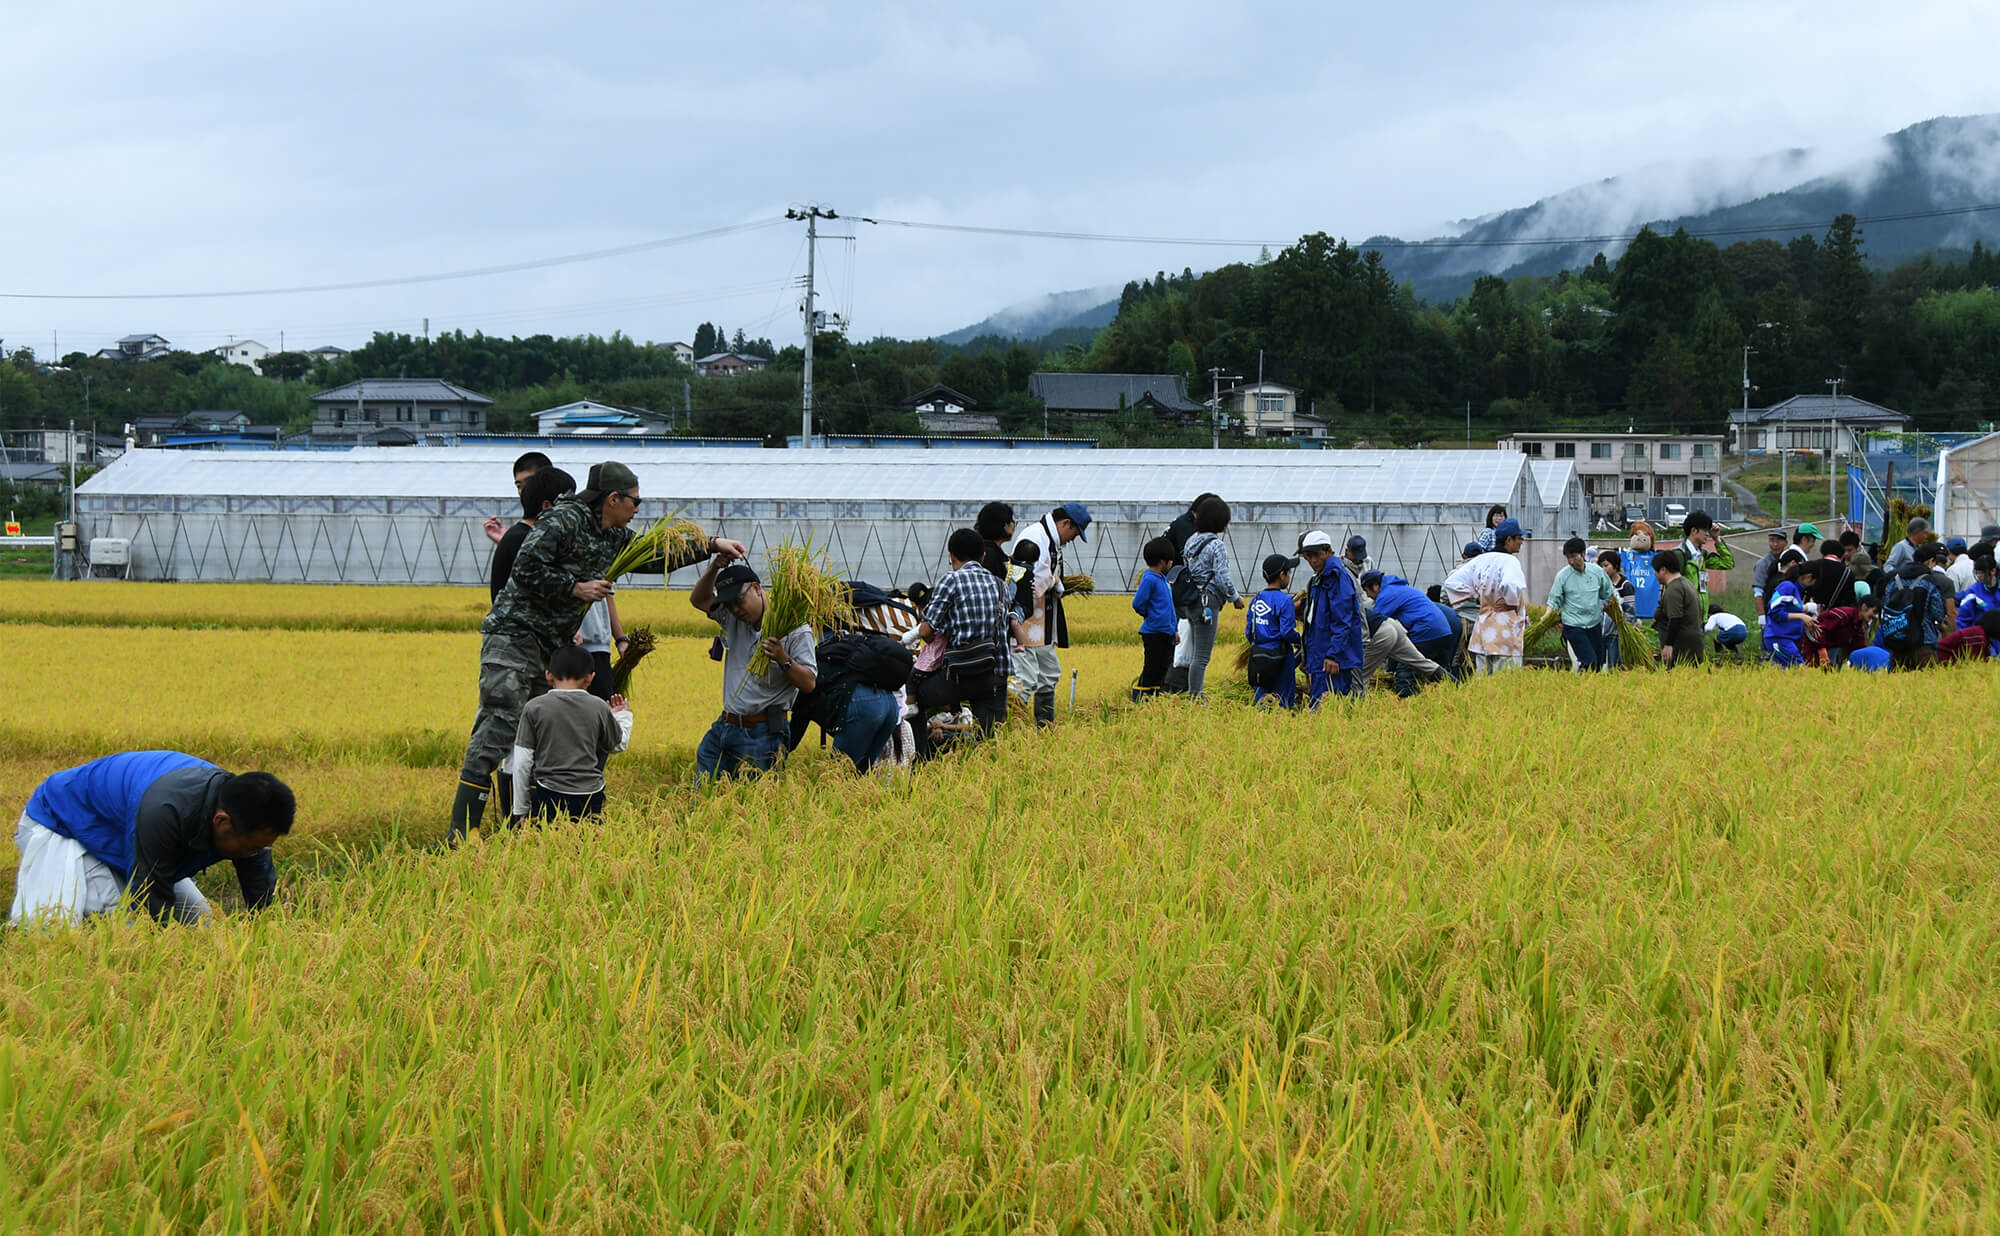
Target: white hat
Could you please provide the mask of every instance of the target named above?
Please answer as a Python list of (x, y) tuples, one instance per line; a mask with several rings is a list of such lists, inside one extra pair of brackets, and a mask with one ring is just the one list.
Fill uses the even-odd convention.
[(1324, 549), (1330, 552), (1334, 547), (1331, 537), (1325, 532), (1320, 530), (1314, 530), (1305, 534), (1299, 541), (1298, 548), (1301, 552), (1311, 549)]

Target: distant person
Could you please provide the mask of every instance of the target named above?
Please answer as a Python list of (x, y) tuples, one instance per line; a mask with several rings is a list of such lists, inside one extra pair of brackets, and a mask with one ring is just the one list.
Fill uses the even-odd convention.
[(1368, 556), (1366, 539), (1358, 535), (1353, 535), (1348, 538), (1343, 555), (1342, 563), (1356, 579), (1357, 584), (1362, 576), (1375, 568), (1372, 559)]
[(1195, 699), (1203, 698), (1206, 672), (1211, 659), (1220, 621), (1220, 611), (1228, 604), (1242, 610), (1245, 603), (1234, 582), (1227, 544), (1223, 536), (1230, 524), (1231, 512), (1226, 501), (1213, 496), (1196, 512), (1195, 531), (1183, 548), (1185, 568), (1197, 591), (1197, 608), (1187, 615), (1189, 633), (1188, 694)]
[[(1633, 624), (1638, 621), (1636, 585), (1624, 574), (1622, 557), (1618, 550), (1606, 549), (1599, 553), (1597, 561), (1612, 583), (1624, 623)], [(1619, 637), (1618, 624), (1607, 610), (1600, 631), (1600, 636), (1604, 644), (1606, 669), (1622, 666), (1622, 643)], [(1761, 624), (1761, 598), (1759, 620)]]
[(574, 480), (567, 472), (553, 468), (545, 468), (527, 478), (521, 489), (522, 516), (498, 539), (491, 561), (489, 585), (489, 602), (496, 601), (509, 579), (520, 548), (542, 514), (575, 488)]
[(1814, 549), (1819, 540), (1818, 531), (1813, 523), (1801, 523), (1795, 531), (1790, 545), (1780, 556), (1780, 568), (1811, 560), (1815, 556)]
[(1978, 661), (2000, 656), (2000, 611), (1988, 610), (1980, 615), (1975, 623), (1962, 627), (1941, 637), (1937, 649), (1938, 660), (1942, 663), (1957, 661)]
[[(1402, 577), (1371, 570), (1361, 577), (1362, 592), (1371, 601), (1372, 614), (1396, 621), (1403, 629), (1418, 655), (1449, 671), (1454, 667), (1458, 640), (1451, 622), (1453, 615), (1450, 609), (1419, 592)], [(1406, 661), (1398, 662), (1396, 670), (1398, 694), (1414, 694), (1416, 675)]]
[(604, 765), (609, 756), (628, 748), (633, 719), (623, 695), (600, 699), (589, 690), (597, 671), (590, 654), (580, 646), (558, 648), (551, 656), (546, 676), (552, 690), (534, 699), (523, 708), (512, 755), (513, 776), (517, 791), (512, 811), (516, 819), (553, 820), (559, 816), (575, 819), (602, 816), (605, 804)]
[(1932, 546), (1927, 544), (1913, 551), (1906, 565), (1894, 573), (1882, 601), (1877, 642), (1891, 653), (1893, 667), (1903, 670), (1921, 669), (1935, 663), (1937, 643), (1948, 626), (1945, 602), (1929, 568)]
[(1527, 580), (1518, 556), (1527, 536), (1517, 520), (1508, 518), (1493, 528), (1495, 549), (1463, 564), (1448, 576), (1444, 584), (1446, 599), (1456, 607), (1474, 599), (1479, 607), (1467, 643), (1471, 674), (1487, 675), (1521, 667), (1528, 619)]
[[(696, 752), (696, 775), (704, 782), (731, 775), (769, 772), (788, 745), (789, 712), (801, 691), (813, 691), (817, 683), (816, 634), (803, 624), (786, 631), (765, 632), (762, 626), (769, 607), (759, 576), (747, 563), (717, 554), (693, 586), (688, 601), (722, 628), (723, 657), (722, 710), (701, 741)], [(751, 669), (751, 662), (761, 650), (767, 663), (761, 672)], [(982, 569), (982, 587), (998, 598), (997, 588)]]
[(1006, 579), (1008, 556), (1006, 546), (1015, 536), (1016, 520), (1013, 507), (1006, 502), (993, 501), (983, 505), (975, 519), (974, 528), (980, 535), (985, 546), (982, 562), (997, 578)]
[(1944, 542), (1947, 560), (1944, 570), (1951, 582), (1955, 595), (1971, 587), (1974, 579), (1974, 563), (1969, 553), (1966, 540), (1961, 537), (1951, 537)]
[(1489, 509), (1485, 517), (1484, 527), (1474, 536), (1481, 553), (1490, 552), (1498, 548), (1499, 540), (1496, 530), (1501, 522), (1507, 519), (1508, 514), (1507, 507), (1503, 504), (1494, 504)]
[(1296, 608), (1290, 592), (1293, 571), (1302, 559), (1272, 553), (1261, 564), (1265, 587), (1249, 602), (1244, 634), (1250, 646), (1249, 680), (1253, 690), (1253, 704), (1272, 698), (1285, 710), (1295, 708), (1299, 641)]
[(1783, 529), (1774, 527), (1767, 534), (1768, 552), (1753, 566), (1752, 581), (1752, 596), (1756, 607), (1758, 623), (1761, 628), (1771, 591), (1775, 589), (1780, 578), (1778, 574), (1779, 562), (1787, 547), (1787, 537)]
[(1661, 663), (1667, 669), (1697, 665), (1702, 661), (1704, 643), (1699, 595), (1682, 573), (1682, 559), (1674, 549), (1655, 552), (1652, 561), (1653, 570), (1660, 583), (1660, 593), (1654, 619), (1655, 625), (1661, 634)]
[(1563, 641), (1577, 672), (1592, 672), (1603, 668), (1604, 653), (1601, 633), (1608, 606), (1616, 602), (1616, 590), (1609, 577), (1600, 566), (1589, 561), (1587, 544), (1581, 537), (1571, 537), (1565, 543), (1563, 549), (1567, 567), (1556, 572), (1547, 600), (1547, 608), (1558, 611)]
[(1904, 537), (1893, 546), (1883, 567), (1893, 577), (1912, 563), (1916, 550), (1930, 542), (1930, 524), (1926, 518), (1920, 516), (1909, 519)]
[(1352, 576), (1338, 564), (1330, 536), (1322, 530), (1312, 530), (1301, 539), (1300, 554), (1309, 571), (1303, 625), (1302, 658), (1308, 672), (1309, 688), (1308, 705), (1316, 708), (1327, 691), (1344, 697), (1358, 693), (1357, 678), (1363, 661), (1365, 632), (1356, 588)]
[(1808, 599), (1822, 609), (1835, 606), (1851, 606), (1855, 599), (1854, 585), (1858, 581), (1845, 561), (1850, 549), (1837, 539), (1827, 538), (1820, 542), (1820, 556), (1816, 563), (1817, 571)]
[(1172, 663), (1174, 647), (1180, 642), (1179, 625), (1166, 575), (1175, 560), (1174, 546), (1168, 538), (1160, 536), (1148, 542), (1142, 551), (1146, 567), (1130, 605), (1140, 617), (1139, 633), (1142, 646), (1142, 669), (1132, 693), (1134, 703), (1157, 695)]
[[(1008, 614), (1000, 593), (978, 562), (984, 546), (975, 530), (961, 527), (950, 534), (946, 545), (951, 567), (926, 596), (918, 636), (926, 645), (913, 670), (913, 687), (921, 714), (926, 716), (964, 704), (969, 707), (981, 734), (988, 734), (1005, 719), (1007, 683), (1011, 668)], [(928, 657), (934, 644), (941, 648), (935, 657)]]
[(1869, 646), (1879, 615), (1879, 603), (1873, 596), (1860, 596), (1854, 605), (1825, 608), (1806, 618), (1808, 659), (1822, 659), (1827, 668), (1839, 668), (1854, 651)]
[(1708, 618), (1703, 628), (1713, 641), (1714, 650), (1717, 654), (1739, 651), (1748, 640), (1749, 627), (1740, 617), (1716, 604), (1711, 604)]
[[(517, 496), (525, 497), (524, 488), (526, 480), (536, 473), (554, 467), (547, 454), (537, 451), (529, 451), (517, 458), (512, 467), (513, 481)], [(507, 528), (506, 523), (497, 515), (484, 520), (483, 529), (490, 540), (498, 544), (503, 538)]]
[(1187, 542), (1194, 532), (1197, 514), (1202, 504), (1211, 500), (1219, 500), (1219, 495), (1204, 492), (1191, 502), (1185, 511), (1171, 521), (1164, 534), (1172, 543), (1175, 549), (1175, 564), (1184, 562), (1184, 550)]
[[(1708, 573), (1712, 571), (1726, 572), (1734, 567), (1733, 552), (1717, 535), (1712, 517), (1707, 512), (1698, 510), (1687, 514), (1683, 526), (1684, 538), (1682, 548), (1683, 576), (1695, 587), (1701, 606), (1696, 615), (1704, 614), (1709, 598)], [(1816, 530), (1809, 524), (1800, 527), (1801, 536), (1809, 532), (1813, 541), (1817, 540)]]
[(1806, 638), (1807, 591), (1818, 570), (1814, 563), (1802, 559), (1790, 563), (1783, 572), (1783, 577), (1769, 599), (1763, 638), (1764, 650), (1774, 664), (1781, 668), (1798, 667), (1804, 663), (1802, 644)]
[(11, 916), (14, 923), (69, 922), (114, 910), (128, 894), (133, 906), (159, 921), (198, 922), (211, 914), (210, 905), (193, 882), (194, 875), (223, 860), (232, 862), (247, 909), (259, 910), (273, 902), (277, 873), (269, 848), (292, 829), (296, 805), (290, 788), (267, 772), (233, 774), (189, 754), (155, 750), (110, 755), (50, 775), (31, 794), (17, 825), (15, 840), (20, 856)]
[(1989, 554), (1973, 559), (1973, 583), (1959, 594), (1957, 626), (1963, 628), (1972, 625), (1985, 613), (2000, 610), (2000, 570), (1993, 555)]
[(1070, 645), (1064, 607), (1064, 547), (1074, 540), (1085, 540), (1092, 517), (1085, 503), (1072, 502), (1056, 507), (1016, 537), (1016, 548), (1023, 540), (1035, 543), (1038, 553), (1032, 587), (1034, 609), (1021, 624), (1018, 638), (1020, 653), (1012, 661), (1022, 694), (1030, 703), (1036, 725), (1051, 725), (1055, 719), (1056, 692), (1062, 677), (1060, 651)]

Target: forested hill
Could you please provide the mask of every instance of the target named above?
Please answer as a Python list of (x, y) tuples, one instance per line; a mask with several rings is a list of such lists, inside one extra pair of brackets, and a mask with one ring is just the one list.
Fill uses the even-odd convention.
[(1469, 223), (1455, 235), (1413, 246), (1400, 239), (1378, 235), (1359, 242), (1359, 249), (1379, 248), (1395, 278), (1411, 282), (1420, 298), (1447, 303), (1467, 293), (1479, 274), (1546, 275), (1587, 265), (1602, 248), (1617, 256), (1617, 245), (1535, 243), (1557, 238), (1631, 235), (1642, 225), (1667, 234), (1680, 229), (1727, 243), (1763, 237), (1784, 240), (1802, 230), (1818, 231), (1832, 218), (1846, 212), (1867, 219), (1871, 251), (1883, 258), (1910, 257), (1938, 249), (1968, 250), (1976, 240), (1989, 247), (2000, 241), (2000, 211), (1948, 213), (2000, 201), (2000, 115), (1934, 118), (1889, 135), (1863, 156), (1833, 164), (1806, 151), (1790, 150), (1730, 168), (1668, 169), (1586, 185)]

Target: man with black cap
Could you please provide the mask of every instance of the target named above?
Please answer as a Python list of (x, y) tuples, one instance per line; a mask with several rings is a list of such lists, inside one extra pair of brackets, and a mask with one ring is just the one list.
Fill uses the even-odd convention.
[(1016, 550), (1023, 541), (1035, 544), (1039, 550), (1032, 581), (1035, 607), (1022, 624), (1021, 649), (1012, 666), (1021, 692), (1031, 704), (1037, 725), (1052, 724), (1055, 718), (1055, 699), (1062, 672), (1059, 650), (1069, 646), (1063, 603), (1063, 547), (1073, 540), (1087, 540), (1087, 529), (1093, 517), (1083, 502), (1069, 502), (1057, 507), (1016, 536)]
[[(614, 590), (605, 576), (617, 555), (633, 538), (629, 526), (640, 504), (636, 474), (622, 463), (607, 461), (590, 468), (585, 489), (562, 499), (542, 516), (519, 549), (512, 571), (482, 626), (478, 707), (462, 766), (451, 822), (451, 837), (456, 842), (480, 822), (491, 791), (491, 775), (511, 753), (523, 706), (544, 680), (548, 657), (557, 647), (571, 641), (587, 608)], [(697, 549), (640, 567), (641, 572), (671, 571), (716, 554), (735, 559), (746, 552), (738, 542), (703, 536)]]
[[(789, 712), (801, 691), (813, 691), (817, 684), (815, 633), (805, 624), (775, 635), (762, 631), (767, 602), (758, 574), (745, 562), (717, 553), (690, 592), (689, 602), (722, 627), (723, 661), (723, 709), (697, 747), (696, 774), (705, 780), (727, 775), (769, 771), (788, 744)], [(750, 668), (753, 659), (760, 650), (768, 662), (761, 673)]]
[(1366, 539), (1358, 535), (1352, 535), (1347, 540), (1341, 564), (1346, 567), (1359, 584), (1360, 578), (1375, 567), (1368, 556)]

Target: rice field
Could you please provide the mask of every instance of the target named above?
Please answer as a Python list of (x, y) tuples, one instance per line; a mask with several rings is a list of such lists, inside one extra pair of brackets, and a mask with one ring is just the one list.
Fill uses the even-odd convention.
[[(302, 827), (280, 847), (281, 906), (193, 931), (99, 921), (77, 931), (10, 934), (0, 952), (0, 1231), (1313, 1230), (1365, 1231), (1993, 1230), (2000, 1225), (2000, 870), (1986, 785), (1968, 770), (1997, 740), (1992, 666), (1888, 677), (1751, 670), (1585, 677), (1534, 672), (1290, 718), (1169, 700), (1134, 710), (1116, 698), (1140, 660), (1135, 644), (1081, 647), (1079, 713), (893, 781), (865, 780), (811, 751), (779, 777), (698, 796), (683, 775), (719, 692), (698, 638), (668, 639), (639, 672), (636, 751), (613, 761), (610, 820), (486, 839), (455, 853), (438, 845), (471, 695), (471, 634), (387, 629), (380, 590), (309, 589), (329, 618), (352, 604), (371, 628), (188, 629), (183, 588), (147, 585), (122, 626), (8, 625), (0, 791), (16, 803), (52, 768), (119, 746), (164, 744), (271, 766), (299, 789)], [(1089, 620), (1129, 631), (1124, 597), (1103, 597)], [(56, 602), (0, 584), (0, 614)]]

